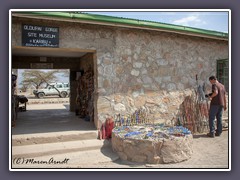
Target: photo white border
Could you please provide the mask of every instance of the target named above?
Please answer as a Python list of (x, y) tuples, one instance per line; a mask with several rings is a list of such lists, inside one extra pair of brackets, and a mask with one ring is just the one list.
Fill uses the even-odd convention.
[[(9, 12), (9, 170), (12, 171), (231, 171), (231, 133), (231, 10), (229, 9), (10, 9)], [(47, 12), (62, 12), (66, 11), (70, 12), (77, 11), (92, 12), (90, 11), (101, 12), (105, 12), (109, 11), (114, 12), (167, 12), (228, 12), (228, 33), (229, 55), (229, 88), (228, 101), (229, 99), (228, 106), (229, 110), (228, 111), (229, 122), (228, 127), (228, 143), (229, 147), (228, 152), (229, 158), (228, 156), (229, 168), (227, 169), (207, 169), (209, 168), (203, 169), (190, 169), (186, 168), (182, 169), (178, 168), (166, 169), (153, 169), (149, 168), (141, 169), (142, 168), (136, 169), (135, 168), (129, 169), (123, 169), (119, 168), (111, 169), (93, 169), (95, 168), (87, 169), (72, 169), (68, 168), (54, 169), (55, 168), (49, 169), (44, 169), (40, 168), (36, 169), (14, 169), (11, 167), (12, 163), (12, 140), (11, 135), (12, 137), (11, 116), (11, 89), (11, 84), (12, 62), (12, 30), (12, 12), (21, 12), (23, 11), (33, 11), (38, 12), (42, 11)]]

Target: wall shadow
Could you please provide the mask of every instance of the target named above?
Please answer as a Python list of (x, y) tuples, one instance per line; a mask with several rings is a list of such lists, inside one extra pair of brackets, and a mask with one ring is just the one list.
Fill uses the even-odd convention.
[(60, 132), (75, 131), (89, 131), (96, 130), (96, 129), (93, 122), (86, 121), (82, 119), (77, 116), (73, 112), (69, 112), (69, 105), (64, 105), (65, 108), (61, 109), (46, 109), (32, 110), (28, 110), (25, 112), (19, 112), (18, 115), (16, 122), (16, 127), (12, 129), (12, 135), (20, 135), (27, 134), (44, 133)]

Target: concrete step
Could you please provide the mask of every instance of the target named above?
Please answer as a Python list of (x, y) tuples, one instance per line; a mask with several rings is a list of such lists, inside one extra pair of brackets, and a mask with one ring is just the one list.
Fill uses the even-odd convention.
[(27, 158), (22, 156), (18, 157), (12, 158), (12, 168), (92, 168), (96, 167), (101, 168), (106, 163), (112, 162), (118, 160), (119, 156), (115, 153), (113, 152), (111, 148), (101, 148), (101, 149), (82, 151), (65, 153), (63, 154), (49, 155), (38, 157), (31, 158), (31, 157)]
[(114, 161), (120, 158), (112, 149), (110, 140), (100, 140), (94, 139), (96, 140), (85, 140), (64, 142), (52, 143), (40, 144), (34, 145), (12, 146), (12, 168), (74, 168), (89, 167), (94, 164), (105, 163)]
[(78, 152), (82, 151), (95, 150), (103, 148), (111, 148), (111, 141), (105, 140), (99, 140), (95, 139), (93, 140), (89, 140), (69, 141), (65, 142), (49, 143), (32, 145), (14, 146), (12, 148), (12, 155), (14, 158), (17, 157), (27, 157), (25, 158), (32, 157), (37, 157), (49, 155), (63, 154), (71, 152)]
[(97, 139), (97, 131), (95, 130), (91, 130), (93, 131), (84, 131), (78, 132), (80, 131), (74, 132), (76, 131), (68, 132), (60, 132), (48, 133), (32, 134), (16, 135), (12, 135), (12, 146), (18, 146), (29, 145), (40, 144), (53, 143), (60, 142), (75, 141), (82, 140)]

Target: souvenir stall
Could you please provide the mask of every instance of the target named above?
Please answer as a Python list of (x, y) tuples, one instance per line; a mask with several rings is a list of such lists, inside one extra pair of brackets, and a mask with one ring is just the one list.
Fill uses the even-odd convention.
[(90, 67), (88, 70), (84, 72), (83, 70), (77, 80), (78, 83), (77, 88), (76, 106), (77, 105), (76, 111), (76, 115), (79, 115), (79, 117), (84, 119), (87, 121), (93, 121), (93, 89), (94, 91), (93, 82), (93, 74)]

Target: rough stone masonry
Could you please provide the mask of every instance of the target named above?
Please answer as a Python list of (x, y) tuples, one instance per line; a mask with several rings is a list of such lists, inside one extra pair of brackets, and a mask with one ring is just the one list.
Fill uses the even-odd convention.
[(199, 77), (199, 84), (207, 83), (209, 75), (216, 74), (216, 60), (221, 58), (228, 57), (228, 48), (226, 42), (195, 37), (179, 35), (168, 33), (149, 31), (125, 29), (117, 29), (112, 31), (108, 31), (111, 35), (113, 43), (110, 51), (106, 51), (98, 55), (98, 84), (99, 96), (97, 104), (98, 106), (98, 118), (104, 122), (106, 114), (123, 113), (132, 113), (139, 108), (144, 108), (149, 110), (152, 120), (160, 122), (164, 122), (172, 120), (177, 112), (180, 104), (183, 102), (184, 98), (192, 93), (192, 90), (197, 88), (196, 75)]
[(145, 139), (130, 139), (122, 138), (117, 134), (113, 132), (112, 135), (112, 146), (113, 150), (117, 153), (122, 160), (126, 160), (136, 162), (155, 164), (172, 163), (176, 163), (190, 159), (193, 152), (192, 148), (193, 138), (192, 134), (186, 135), (187, 136), (175, 137), (173, 135), (170, 139), (162, 138), (157, 139), (153, 140)]
[[(49, 20), (42, 20), (40, 25), (51, 25), (59, 28), (60, 35), (59, 48), (74, 48), (96, 50), (97, 72), (94, 77), (96, 98), (95, 103), (95, 115), (98, 120), (105, 121), (106, 116), (118, 113), (131, 113), (141, 107), (149, 110), (152, 119), (161, 122), (165, 122), (174, 118), (177, 111), (185, 96), (190, 94), (193, 88), (196, 88), (196, 83), (195, 76), (198, 75), (200, 85), (204, 82), (208, 83), (208, 77), (216, 74), (216, 60), (228, 58), (228, 42), (226, 41), (205, 38), (151, 30), (134, 29), (99, 25), (90, 25), (78, 23), (53, 21)], [(12, 46), (21, 46), (21, 21), (13, 21), (12, 30)], [(37, 24), (37, 19), (33, 21)], [(29, 21), (28, 23), (34, 23)]]

